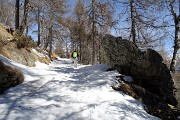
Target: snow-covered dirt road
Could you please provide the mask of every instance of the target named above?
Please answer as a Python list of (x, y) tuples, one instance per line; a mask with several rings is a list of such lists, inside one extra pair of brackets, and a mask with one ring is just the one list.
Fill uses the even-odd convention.
[(73, 68), (70, 60), (66, 59), (59, 59), (53, 62), (49, 66), (38, 62), (36, 67), (29, 67), (22, 65), (16, 63), (7, 59), (0, 55), (0, 60), (9, 65), (14, 66), (22, 70), (25, 76), (25, 80), (22, 84), (10, 89), (0, 96), (0, 120), (154, 120), (159, 119), (146, 113), (143, 107), (142, 103), (136, 100), (131, 97), (120, 92), (114, 91), (111, 87), (115, 80), (118, 73), (115, 71), (106, 72), (108, 65), (102, 65), (88, 66), (78, 65), (78, 68)]

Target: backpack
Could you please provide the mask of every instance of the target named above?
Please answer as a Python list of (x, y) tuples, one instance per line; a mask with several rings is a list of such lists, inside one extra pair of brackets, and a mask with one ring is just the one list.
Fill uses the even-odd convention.
[(72, 54), (72, 58), (77, 58), (78, 57), (78, 53), (77, 52), (73, 52)]

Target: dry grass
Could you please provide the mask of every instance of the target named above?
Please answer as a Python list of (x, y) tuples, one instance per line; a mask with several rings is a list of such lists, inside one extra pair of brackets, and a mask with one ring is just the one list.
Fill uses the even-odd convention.
[(0, 23), (0, 42), (2, 40), (6, 40), (12, 38), (14, 37), (9, 33), (6, 31), (5, 26)]
[(0, 49), (0, 54), (10, 59), (13, 57), (11, 57), (12, 55), (12, 50), (13, 52), (15, 48), (13, 46), (14, 43), (9, 43), (9, 44), (5, 46), (4, 44)]
[(113, 89), (119, 91), (121, 91), (126, 94), (135, 98), (136, 98), (137, 95), (136, 94), (134, 90), (129, 84), (125, 83), (119, 83), (119, 85), (117, 86), (112, 86)]
[[(52, 61), (46, 56), (47, 57), (41, 57), (36, 54), (32, 54), (33, 52), (31, 51), (31, 47), (27, 47), (26, 50), (25, 50), (21, 48), (22, 49), (17, 49), (17, 45), (16, 42), (7, 40), (10, 39), (11, 39), (15, 37), (16, 36), (13, 36), (9, 33), (8, 33), (6, 29), (7, 27), (0, 23), (0, 54), (1, 54), (6, 57), (10, 59), (25, 65), (29, 66), (29, 62), (32, 66), (32, 61), (30, 62), (27, 61), (31, 59), (35, 59), (35, 61), (39, 61), (46, 64), (48, 64)], [(18, 57), (20, 56), (15, 56), (13, 55), (17, 53), (17, 51), (20, 55), (21, 58), (22, 56), (27, 60), (22, 61), (24, 62), (18, 61), (19, 60)], [(57, 55), (53, 53), (52, 56), (52, 60), (57, 59), (58, 56)], [(25, 61), (27, 62), (25, 63), (24, 61)], [(29, 57), (28, 55), (29, 53)]]
[(53, 51), (52, 56), (53, 60), (57, 59), (59, 56), (55, 53)]

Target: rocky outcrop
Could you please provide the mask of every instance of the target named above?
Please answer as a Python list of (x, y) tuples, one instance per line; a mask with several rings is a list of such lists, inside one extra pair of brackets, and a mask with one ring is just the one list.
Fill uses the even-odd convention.
[(6, 45), (6, 46), (1, 47), (0, 51), (0, 55), (1, 54), (6, 57), (12, 60), (17, 62), (18, 63), (28, 66), (33, 67), (35, 66), (35, 63), (36, 59), (34, 57), (33, 52), (29, 51), (25, 49), (18, 49), (14, 47)]
[(102, 57), (101, 57), (103, 61), (101, 62), (111, 66), (115, 69), (119, 71), (120, 73), (132, 76), (134, 79), (134, 84), (140, 86), (149, 91), (153, 94), (158, 95), (164, 101), (169, 104), (176, 106), (178, 104), (177, 101), (174, 96), (174, 84), (169, 70), (165, 64), (163, 64), (162, 60), (163, 60), (161, 56), (155, 51), (151, 49), (146, 49), (148, 50), (144, 51), (139, 50), (137, 46), (133, 43), (120, 37), (118, 38), (108, 35), (107, 34), (102, 41), (102, 49), (103, 47)]
[(2, 93), (6, 90), (11, 87), (13, 87), (23, 82), (24, 81), (24, 77), (23, 73), (19, 70), (15, 68), (5, 65), (1, 60), (0, 62), (0, 93)]
[[(131, 96), (137, 99), (145, 104), (146, 104), (145, 109), (148, 113), (154, 116), (156, 116), (164, 120), (177, 120), (180, 114), (180, 110), (176, 108), (173, 108), (167, 104), (164, 103), (160, 97), (154, 94), (153, 94), (147, 90), (137, 85), (131, 83), (121, 82), (120, 82), (118, 86), (112, 86), (113, 89), (118, 91), (122, 91), (122, 92)], [(122, 78), (122, 77), (123, 76), (119, 77)]]
[(177, 93), (176, 91), (176, 97), (178, 101), (178, 106), (180, 109), (180, 71), (176, 71), (175, 76), (174, 74), (175, 78), (174, 76), (175, 86), (177, 90), (176, 89)]

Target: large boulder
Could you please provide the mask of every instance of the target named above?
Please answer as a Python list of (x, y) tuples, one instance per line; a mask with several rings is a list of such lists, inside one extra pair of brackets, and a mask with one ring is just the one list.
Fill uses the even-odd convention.
[(11, 87), (13, 87), (23, 82), (24, 81), (24, 77), (23, 73), (19, 70), (20, 69), (14, 68), (10, 66), (5, 65), (1, 60), (0, 62), (0, 94), (4, 92), (6, 90)]
[(175, 86), (177, 90), (176, 94), (176, 98), (177, 98), (179, 105), (178, 103), (178, 108), (180, 108), (180, 71), (177, 71), (175, 74), (174, 80), (175, 82)]
[(118, 71), (123, 74), (130, 75), (134, 78), (134, 83), (136, 83), (154, 94), (158, 95), (161, 98), (167, 103), (171, 104), (175, 106), (178, 104), (178, 103), (174, 96), (174, 84), (169, 70), (167, 66), (162, 62), (163, 60), (159, 53), (158, 54), (155, 50), (149, 49), (145, 51), (139, 50), (137, 46), (132, 42), (121, 38), (122, 37), (114, 37), (110, 35), (106, 35), (102, 41), (102, 62), (111, 66)]

